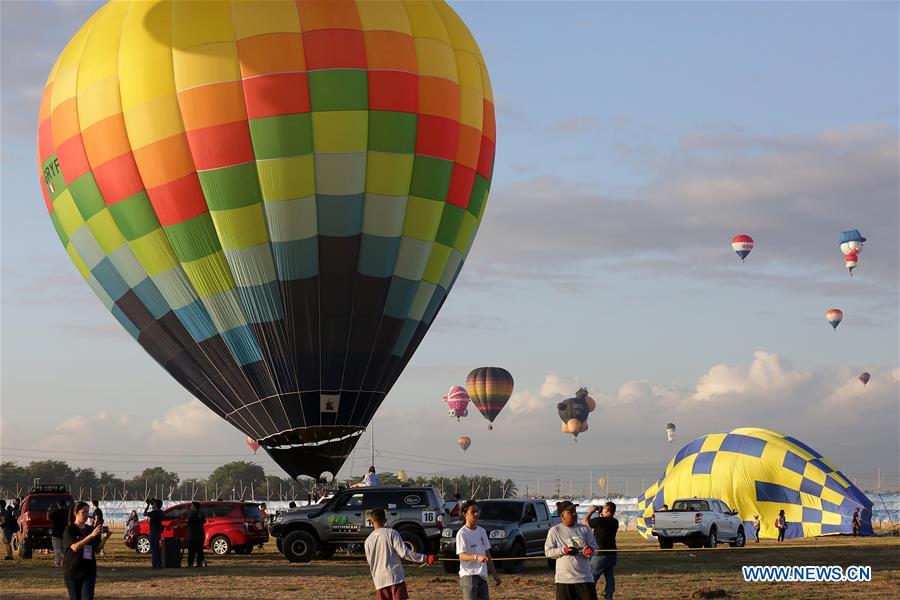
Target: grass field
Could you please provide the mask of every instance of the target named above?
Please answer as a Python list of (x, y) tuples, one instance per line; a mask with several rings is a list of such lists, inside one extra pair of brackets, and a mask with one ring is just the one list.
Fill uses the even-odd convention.
[[(721, 597), (775, 599), (822, 599), (845, 598), (883, 600), (900, 598), (900, 538), (875, 538), (826, 537), (791, 541), (780, 545), (768, 540), (743, 550), (721, 547), (715, 550), (620, 553), (616, 571), (617, 599), (668, 599)], [(354, 600), (375, 597), (366, 563), (361, 557), (348, 557), (339, 552), (333, 560), (290, 565), (275, 551), (274, 542), (248, 556), (208, 556), (209, 568), (151, 571), (149, 558), (124, 547), (120, 531), (111, 537), (105, 556), (100, 558), (97, 598), (193, 599), (246, 598), (285, 600)], [(871, 565), (874, 574), (871, 583), (833, 583), (754, 584), (742, 582), (741, 565)], [(2, 597), (37, 599), (67, 597), (60, 570), (51, 566), (50, 556), (36, 553), (31, 561), (0, 561), (0, 576), (4, 582)], [(553, 577), (544, 560), (532, 560), (521, 574), (503, 575), (501, 587), (491, 586), (491, 599), (553, 599)], [(425, 600), (459, 599), (458, 578), (444, 573), (439, 566), (421, 568), (410, 564), (406, 569), (410, 597)], [(654, 549), (634, 532), (619, 533), (620, 549)]]

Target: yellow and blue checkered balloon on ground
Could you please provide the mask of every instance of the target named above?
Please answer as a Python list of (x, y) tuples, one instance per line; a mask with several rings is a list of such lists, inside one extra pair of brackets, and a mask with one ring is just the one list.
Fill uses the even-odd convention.
[(729, 432), (704, 435), (681, 448), (669, 461), (662, 477), (638, 497), (638, 509), (642, 511), (637, 527), (642, 537), (653, 540), (650, 517), (665, 504), (671, 507), (676, 499), (695, 497), (714, 497), (737, 509), (747, 532), (751, 531), (754, 515), (759, 515), (762, 524), (760, 538), (777, 538), (774, 522), (780, 510), (784, 509), (787, 522), (786, 538), (848, 533), (852, 533), (852, 516), (859, 509), (861, 534), (871, 534), (872, 502), (829, 461), (818, 452), (796, 438), (762, 428), (738, 428)]

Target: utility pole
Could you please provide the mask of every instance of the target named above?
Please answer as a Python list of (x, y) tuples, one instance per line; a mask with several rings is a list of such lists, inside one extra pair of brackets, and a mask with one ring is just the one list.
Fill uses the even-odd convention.
[(556, 499), (559, 499), (561, 494), (560, 487), (561, 482), (559, 476), (557, 476), (555, 480), (555, 483)]

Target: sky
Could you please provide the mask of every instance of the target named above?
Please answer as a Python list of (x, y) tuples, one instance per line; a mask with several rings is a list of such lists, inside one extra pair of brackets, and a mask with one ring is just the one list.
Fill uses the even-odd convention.
[[(898, 2), (709, 3), (705, 2), (451, 2), (483, 49), (496, 101), (498, 138), (494, 176), (484, 220), (461, 275), (429, 333), (373, 421), (378, 469), (426, 474), (478, 471), (511, 478), (533, 491), (558, 475), (577, 490), (607, 472), (611, 490), (634, 492), (657, 477), (677, 447), (701, 435), (746, 426), (768, 427), (796, 437), (817, 449), (864, 487), (873, 487), (879, 469), (884, 487), (900, 488), (900, 265), (896, 234), (900, 230)], [(226, 460), (249, 459), (280, 473), (268, 456), (250, 454), (239, 432), (217, 418), (157, 366), (107, 312), (72, 266), (54, 233), (41, 198), (35, 160), (36, 108), (54, 58), (99, 2), (2, 1), (0, 190), (2, 202), (2, 270), (0, 274), (0, 444), (3, 461), (55, 458), (128, 476), (145, 465), (161, 464), (186, 476), (202, 476)], [(448, 417), (441, 396), (477, 365), (505, 366), (515, 377), (515, 393), (490, 432), (474, 410), (460, 422)], [(555, 403), (585, 384), (599, 405), (577, 443), (561, 433)], [(841, 230), (857, 228), (868, 238), (853, 278), (849, 278), (836, 242)], [(367, 433), (340, 476), (359, 475), (370, 462), (371, 436)], [(757, 246), (744, 264), (731, 252), (730, 239), (738, 233), (752, 234)], [(844, 310), (844, 321), (836, 332), (823, 319), (832, 306)], [(667, 422), (677, 423), (677, 444), (665, 443)], [(456, 445), (458, 435), (472, 436), (472, 446), (464, 455)], [(873, 375), (867, 387), (855, 380), (864, 369)]]

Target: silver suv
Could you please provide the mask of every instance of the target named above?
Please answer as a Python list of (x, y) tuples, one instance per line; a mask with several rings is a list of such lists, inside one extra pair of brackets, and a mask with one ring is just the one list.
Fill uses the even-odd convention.
[(443, 503), (439, 492), (431, 487), (374, 486), (343, 490), (318, 504), (276, 513), (271, 520), (270, 533), (275, 539), (278, 548), (290, 562), (308, 562), (316, 558), (325, 559), (333, 555), (338, 546), (363, 543), (373, 530), (369, 513), (376, 508), (384, 509), (387, 516), (387, 525), (398, 531), (407, 546), (419, 553), (436, 553), (443, 525)]

